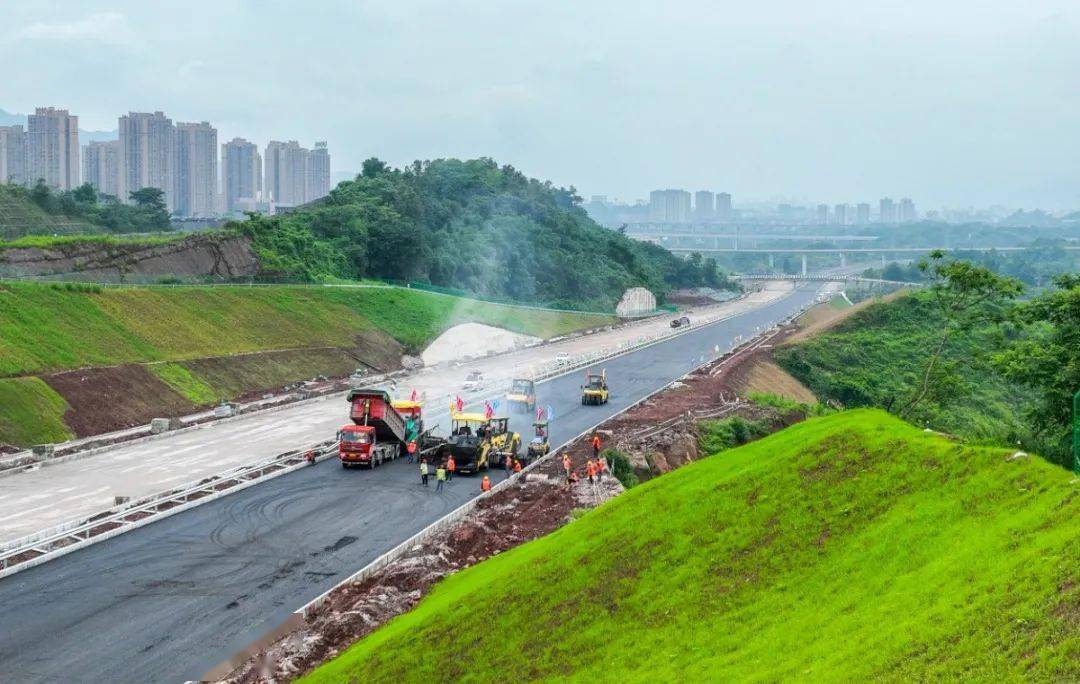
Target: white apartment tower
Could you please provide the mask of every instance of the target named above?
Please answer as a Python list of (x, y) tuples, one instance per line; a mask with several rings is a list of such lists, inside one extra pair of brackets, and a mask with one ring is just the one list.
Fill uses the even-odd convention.
[(190, 217), (210, 217), (216, 215), (216, 207), (218, 180), (218, 154), (217, 131), (208, 122), (192, 123), (176, 122), (175, 181), (175, 210), (178, 215)]
[(221, 145), (221, 159), (224, 211), (229, 214), (241, 211), (241, 199), (254, 201), (258, 199), (263, 179), (262, 159), (255, 144), (241, 138), (236, 138)]
[(174, 209), (176, 196), (175, 174), (176, 166), (176, 131), (172, 121), (160, 112), (140, 113), (133, 112), (119, 118), (120, 171), (118, 188), (120, 200), (128, 201), (131, 192), (147, 187), (155, 187), (164, 191), (166, 204), (170, 212)]
[(120, 173), (119, 167), (120, 147), (120, 141), (97, 141), (91, 142), (83, 148), (83, 171), (82, 175), (83, 183), (87, 183), (94, 187), (99, 193), (118, 197)]
[(691, 195), (688, 191), (677, 189), (668, 189), (666, 190), (655, 190), (650, 193), (650, 221), (662, 223), (684, 223), (689, 221), (691, 217)]
[(282, 142), (271, 140), (267, 145), (264, 160), (264, 193), (280, 207), (294, 207), (306, 202), (307, 179), (310, 153), (307, 149), (300, 147), (297, 141)]
[(26, 135), (24, 127), (19, 125), (0, 126), (0, 183), (10, 183), (24, 185), (28, 182), (26, 162), (27, 148)]
[(40, 178), (49, 186), (63, 190), (69, 190), (79, 186), (79, 171), (78, 117), (70, 115), (68, 110), (49, 108), (38, 108), (28, 118), (27, 147), (27, 175), (29, 184), (35, 184)]
[(719, 193), (716, 198), (716, 217), (722, 220), (729, 220), (732, 216), (732, 197), (730, 193), (723, 192), (725, 193)]
[(330, 166), (330, 157), (326, 141), (317, 141), (308, 157), (308, 167), (306, 175), (307, 181), (305, 191), (305, 202), (310, 202), (325, 196), (329, 194), (331, 181)]

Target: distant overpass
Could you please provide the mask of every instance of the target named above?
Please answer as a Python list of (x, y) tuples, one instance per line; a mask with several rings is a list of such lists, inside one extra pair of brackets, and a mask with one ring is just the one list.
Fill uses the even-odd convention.
[(654, 242), (669, 237), (707, 239), (718, 241), (719, 239), (751, 241), (764, 240), (834, 241), (832, 242), (847, 241), (858, 242), (879, 240), (880, 236), (874, 235), (804, 235), (782, 234), (762, 234), (724, 233), (672, 232), (636, 232), (628, 229), (626, 236)]
[(818, 273), (814, 273), (803, 275), (797, 275), (773, 273), (769, 274), (730, 274), (732, 279), (744, 281), (765, 281), (786, 280), (800, 282), (846, 282), (895, 285), (909, 287), (924, 287), (925, 283), (889, 280), (869, 278), (853, 275), (833, 275)]

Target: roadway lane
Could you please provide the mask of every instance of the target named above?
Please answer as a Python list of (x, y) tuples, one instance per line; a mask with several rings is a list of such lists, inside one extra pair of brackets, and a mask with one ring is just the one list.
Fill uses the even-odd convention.
[[(193, 680), (282, 622), (291, 612), (409, 536), (478, 493), (478, 479), (461, 477), (439, 495), (420, 487), (415, 467), (400, 460), (372, 471), (343, 471), (333, 459), (245, 490), (7, 578), (0, 581), (4, 628), (0, 633), (0, 669), (4, 680), (26, 682), (136, 682)], [(580, 406), (578, 372), (544, 383), (538, 389), (538, 400), (555, 408), (551, 441), (558, 445), (693, 368), (718, 345), (725, 351), (737, 335), (745, 336), (813, 301), (817, 288), (804, 288), (770, 305), (607, 362), (612, 398), (605, 407)], [(517, 416), (515, 428), (527, 435), (527, 417)]]

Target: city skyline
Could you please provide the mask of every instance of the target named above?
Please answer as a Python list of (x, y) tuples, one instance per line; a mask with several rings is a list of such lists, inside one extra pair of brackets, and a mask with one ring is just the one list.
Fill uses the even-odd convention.
[[(26, 116), (26, 126), (16, 123), (0, 127), (0, 181), (33, 186), (39, 179), (57, 190), (71, 190), (84, 184), (128, 202), (133, 191), (147, 187), (161, 189), (167, 210), (180, 217), (209, 218), (246, 211), (274, 213), (276, 209), (297, 206), (327, 195), (331, 188), (332, 169), (328, 143), (324, 140), (316, 141), (312, 149), (302, 148), (295, 139), (284, 143), (271, 139), (265, 148), (268, 157), (282, 147), (289, 153), (264, 169), (257, 146), (239, 137), (218, 147), (218, 130), (207, 121), (193, 122), (174, 121), (161, 111), (128, 113), (118, 117), (115, 139), (103, 139), (100, 130), (84, 145), (79, 140), (79, 118), (66, 109), (37, 106), (33, 115)], [(247, 179), (237, 179), (240, 161), (229, 164), (230, 144), (244, 143), (252, 147), (255, 156), (244, 161), (250, 167)]]
[(628, 6), (603, 0), (566, 10), (533, 0), (506, 7), (477, 3), (455, 8), (424, 0), (396, 3), (319, 2), (319, 11), (298, 14), (282, 3), (194, 3), (189, 12), (127, 0), (87, 0), (60, 13), (53, 4), (16, 0), (6, 3), (0, 60), (26, 66), (5, 74), (3, 109), (26, 113), (42, 102), (63, 102), (87, 129), (111, 129), (120, 108), (168, 111), (177, 121), (213, 121), (222, 139), (331, 141), (336, 168), (355, 170), (371, 155), (399, 167), (417, 159), (489, 157), (560, 185), (617, 197), (641, 197), (658, 181), (677, 187), (723, 187), (744, 200), (767, 201), (780, 191), (807, 198), (877, 197), (898, 192), (935, 207), (1007, 205), (1056, 211), (1080, 208), (1080, 143), (1072, 121), (1080, 96), (1074, 85), (1079, 56), (1080, 6), (1063, 0), (1034, 0), (1030, 3), (914, 2), (902, 4), (831, 2), (812, 6), (791, 2), (731, 7), (688, 1)]

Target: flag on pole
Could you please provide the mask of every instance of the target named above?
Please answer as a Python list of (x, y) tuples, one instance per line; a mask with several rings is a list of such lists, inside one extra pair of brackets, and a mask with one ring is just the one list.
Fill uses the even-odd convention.
[(459, 413), (463, 412), (464, 404), (463, 400), (460, 395), (456, 395), (455, 399), (455, 403), (458, 414)]
[(484, 412), (485, 418), (491, 418), (494, 412), (491, 403), (485, 400), (485, 410)]
[(542, 422), (544, 414), (544, 407), (537, 407), (536, 414), (536, 422)]
[(552, 406), (548, 405), (545, 410), (549, 421), (555, 421), (555, 413)]
[(498, 399), (494, 399), (491, 404), (493, 411), (498, 411), (498, 410), (500, 406), (500, 400)]
[(417, 390), (413, 387), (410, 397), (410, 401), (414, 401), (413, 402), (417, 401), (418, 395)]

